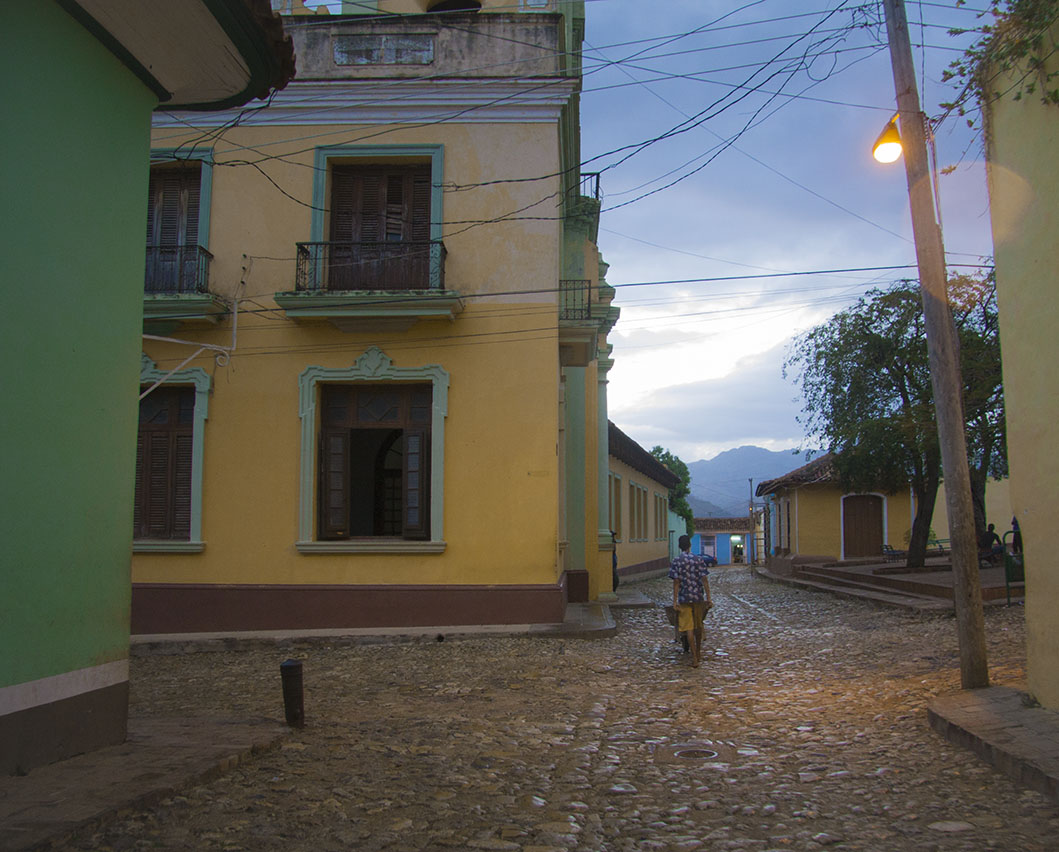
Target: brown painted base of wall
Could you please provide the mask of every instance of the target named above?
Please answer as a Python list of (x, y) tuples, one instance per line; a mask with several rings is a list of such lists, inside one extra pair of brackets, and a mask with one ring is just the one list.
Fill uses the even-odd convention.
[(645, 579), (662, 575), (667, 574), (670, 565), (670, 561), (668, 557), (661, 557), (656, 559), (632, 565), (624, 566), (619, 568), (619, 575), (622, 580), (629, 579)]
[(240, 631), (547, 623), (561, 623), (565, 617), (566, 583), (551, 585), (457, 586), (214, 585), (194, 584), (134, 584), (132, 588), (131, 631), (133, 635)]
[(107, 746), (123, 743), (126, 739), (128, 708), (128, 683), (124, 682), (67, 699), (0, 716), (0, 773), (7, 775), (22, 774), (34, 768)]
[(587, 602), (589, 599), (589, 571), (582, 569), (575, 569), (573, 570), (568, 570), (565, 575), (566, 579), (567, 597), (568, 602), (575, 603)]

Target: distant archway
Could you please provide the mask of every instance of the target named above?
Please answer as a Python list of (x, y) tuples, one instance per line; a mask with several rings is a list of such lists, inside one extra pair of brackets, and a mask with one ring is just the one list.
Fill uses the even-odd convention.
[(428, 5), (428, 12), (480, 11), (482, 4), (476, 0), (437, 0), (439, 1)]

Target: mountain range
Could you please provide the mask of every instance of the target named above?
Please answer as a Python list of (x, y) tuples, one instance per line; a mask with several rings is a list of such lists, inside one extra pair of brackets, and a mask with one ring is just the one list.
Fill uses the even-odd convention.
[(751, 495), (751, 479), (755, 488), (762, 481), (780, 476), (805, 464), (805, 457), (794, 454), (794, 450), (772, 451), (755, 446), (742, 446), (721, 453), (710, 459), (687, 464), (691, 478), (689, 502), (695, 517), (731, 517), (746, 516)]

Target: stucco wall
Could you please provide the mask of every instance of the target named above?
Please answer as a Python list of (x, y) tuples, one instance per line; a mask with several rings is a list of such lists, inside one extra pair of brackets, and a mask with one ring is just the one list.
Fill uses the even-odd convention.
[[(529, 206), (556, 190), (555, 180), (532, 183), (508, 183), (444, 195), (445, 229), (446, 287), (463, 295), (466, 309), (452, 322), (421, 322), (409, 331), (342, 332), (325, 322), (295, 322), (266, 311), (241, 315), (237, 348), (229, 367), (215, 368), (207, 354), (191, 363), (214, 374), (205, 441), (202, 554), (135, 554), (132, 579), (138, 583), (401, 584), (553, 584), (557, 582), (559, 460), (556, 453), (559, 374), (554, 285), (559, 271), (559, 220), (505, 222), (477, 228), (466, 225)], [(440, 365), (450, 376), (444, 443), (444, 554), (304, 554), (296, 551), (300, 436), (298, 377), (305, 366), (348, 367), (371, 346), (380, 347), (398, 369)], [(216, 148), (210, 217), (211, 289), (228, 294), (241, 293), (268, 307), (275, 292), (294, 289), (294, 243), (310, 239), (311, 210), (282, 194), (255, 169), (223, 164), (247, 156), (243, 144), (278, 156), (266, 166), (270, 177), (297, 199), (310, 199), (313, 146), (281, 140), (319, 134), (325, 141), (379, 134), (378, 128), (290, 127), (231, 130)], [(387, 145), (444, 145), (444, 180), (465, 184), (512, 176), (556, 173), (558, 156), (554, 127), (545, 125), (399, 127), (383, 134)], [(188, 349), (154, 342), (144, 349), (162, 370), (172, 367), (189, 354)], [(231, 328), (183, 327), (180, 337), (223, 345), (231, 344)], [(156, 142), (172, 148), (181, 138), (171, 130), (155, 130)], [(584, 396), (595, 406), (595, 376)]]
[[(842, 499), (845, 493), (838, 486), (814, 485), (783, 492), (779, 496), (790, 501), (791, 544), (790, 550), (792, 554), (820, 556), (829, 555), (837, 559), (843, 557), (843, 534)], [(910, 493), (883, 495), (883, 542), (897, 548), (905, 547), (911, 530), (912, 506)], [(786, 510), (781, 502), (773, 511), (773, 536), (776, 529), (775, 511), (783, 511), (784, 545), (786, 544)]]
[[(4, 82), (4, 132), (2, 136), (2, 277), (6, 292), (0, 348), (6, 368), (0, 423), (5, 510), (0, 515), (0, 530), (5, 546), (0, 616), (0, 712), (67, 699), (127, 680), (128, 603), (136, 407), (131, 391), (137, 380), (144, 255), (143, 214), (147, 183), (148, 128), (155, 97), (85, 30), (52, 2), (35, 2), (6, 17), (0, 44), (0, 74)], [(47, 733), (53, 746), (78, 748), (74, 735), (57, 725)], [(54, 676), (28, 697), (15, 686)], [(9, 728), (3, 722), (0, 756), (7, 758)], [(85, 731), (97, 722), (67, 720)]]
[[(988, 480), (986, 487), (985, 498), (987, 523), (993, 523), (1000, 535), (1011, 528), (1013, 512), (1009, 477), (1001, 480)], [(933, 515), (932, 526), (938, 538), (949, 538), (945, 490), (943, 482), (938, 492)]]
[[(1054, 450), (1059, 441), (1059, 415), (1055, 407), (1059, 394), (1059, 380), (1054, 366), (1059, 359), (1059, 343), (1054, 332), (1059, 320), (1057, 295), (1059, 259), (1059, 173), (1055, 168), (1055, 155), (1059, 148), (1059, 107), (1042, 105), (1036, 93), (1015, 101), (1008, 97), (993, 104), (988, 129), (988, 174), (995, 255), (1002, 348), (1012, 509), (1021, 522), (1026, 558), (1026, 610), (1029, 690), (1047, 707), (1059, 710), (1059, 622), (1054, 616), (1059, 606), (1059, 571), (1055, 569), (1054, 519), (1059, 511), (1059, 457)], [(1053, 55), (1048, 70), (1059, 67)], [(1051, 36), (1059, 38), (1059, 26)]]
[[(662, 560), (667, 560), (669, 555), (669, 540), (668, 529), (664, 538), (656, 538), (655, 533), (655, 494), (668, 495), (668, 490), (644, 474), (632, 468), (612, 455), (609, 459), (611, 473), (621, 477), (622, 506), (621, 511), (621, 535), (618, 540), (617, 550), (619, 571), (622, 572)], [(629, 487), (631, 482), (647, 489), (647, 539), (636, 539), (632, 536), (630, 523)], [(664, 521), (668, 524), (668, 508)], [(683, 534), (683, 530), (679, 530), (678, 535)], [(660, 570), (656, 567), (650, 570)]]

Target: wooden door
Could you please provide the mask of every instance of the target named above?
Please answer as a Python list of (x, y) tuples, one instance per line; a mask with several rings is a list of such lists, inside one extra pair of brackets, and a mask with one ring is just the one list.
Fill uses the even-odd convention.
[(881, 555), (883, 540), (883, 498), (876, 495), (851, 495), (843, 498), (843, 550), (845, 558)]

